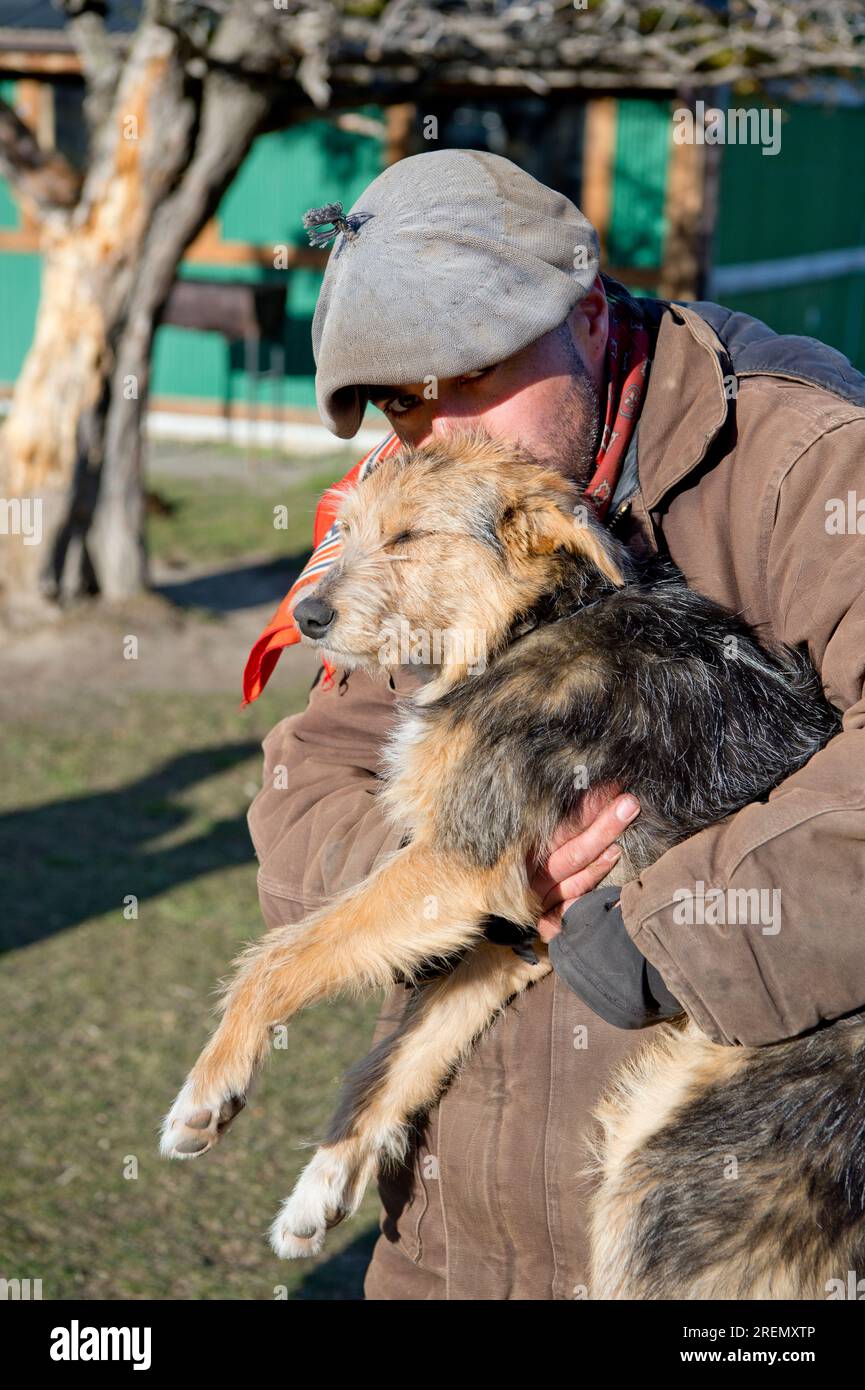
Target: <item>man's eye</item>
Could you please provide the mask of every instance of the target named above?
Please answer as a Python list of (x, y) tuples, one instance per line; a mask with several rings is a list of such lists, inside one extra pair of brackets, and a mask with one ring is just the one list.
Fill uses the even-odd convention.
[(404, 395), (392, 398), (386, 402), (383, 408), (385, 413), (398, 416), (405, 415), (418, 404), (418, 398), (413, 395)]
[(484, 369), (480, 369), (469, 373), (466, 373), (459, 377), (459, 384), (474, 382), (487, 376), (495, 370), (495, 366), (491, 366)]

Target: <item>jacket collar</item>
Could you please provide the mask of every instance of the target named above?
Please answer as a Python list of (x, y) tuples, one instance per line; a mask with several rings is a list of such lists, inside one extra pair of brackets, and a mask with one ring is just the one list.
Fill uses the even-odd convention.
[(724, 382), (732, 376), (732, 363), (718, 336), (699, 315), (682, 304), (662, 305), (646, 397), (640, 417), (638, 439), (638, 489), (647, 512), (659, 505), (667, 493), (699, 466), (728, 417), (730, 405)]

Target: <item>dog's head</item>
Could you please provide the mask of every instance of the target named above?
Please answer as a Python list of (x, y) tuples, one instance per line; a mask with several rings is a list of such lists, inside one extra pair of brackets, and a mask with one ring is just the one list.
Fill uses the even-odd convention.
[(416, 449), (406, 448), (386, 459), (344, 498), (336, 520), (344, 542), (341, 559), (327, 572), (310, 597), (299, 602), (293, 613), (305, 640), (319, 646), (337, 664), (377, 671), (408, 663), (435, 668), (437, 694), (478, 668), (508, 641), (520, 616), (564, 586), (579, 604), (625, 583), (623, 549), (589, 515), (574, 484), (511, 446), (475, 431)]

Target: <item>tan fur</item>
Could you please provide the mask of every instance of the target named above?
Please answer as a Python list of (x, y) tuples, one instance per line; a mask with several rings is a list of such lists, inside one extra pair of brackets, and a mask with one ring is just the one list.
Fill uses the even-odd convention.
[[(558, 551), (583, 555), (618, 586), (624, 581), (600, 528), (586, 524), (575, 485), (552, 469), (539, 468), (508, 445), (472, 430), (459, 438), (460, 473), (456, 481), (451, 464), (455, 446), (453, 441), (416, 450), (407, 449), (379, 463), (363, 485), (346, 494), (337, 519), (343, 533), (343, 560), (337, 572), (329, 573), (315, 591), (340, 608), (340, 623), (325, 647), (336, 664), (381, 672), (381, 635), (409, 607), (424, 614), (424, 625), (431, 630), (483, 634), (490, 656), (500, 648), (515, 614), (530, 606), (548, 587), (558, 568)], [(509, 552), (506, 574), (487, 547), (466, 535), (466, 521), (486, 494), (506, 509), (498, 537)], [(446, 659), (418, 698), (429, 703), (467, 676), (467, 664), (457, 657)], [(409, 528), (416, 534), (408, 546), (397, 539)], [(448, 566), (441, 565), (442, 544), (448, 546)]]
[(345, 1131), (347, 1136), (325, 1145), (329, 1158), (346, 1176), (340, 1219), (359, 1204), (368, 1183), (380, 1165), (401, 1163), (407, 1154), (410, 1116), (429, 1107), (480, 1035), (512, 998), (551, 970), (547, 959), (535, 967), (483, 941), (456, 967), (452, 975), (428, 984), (388, 1044), (388, 1064), (383, 1083), (369, 1059), (354, 1070), (351, 1088), (331, 1126)]

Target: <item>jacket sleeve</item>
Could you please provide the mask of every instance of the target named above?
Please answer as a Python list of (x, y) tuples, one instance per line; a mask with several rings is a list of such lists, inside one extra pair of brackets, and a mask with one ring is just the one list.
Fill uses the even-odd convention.
[[(775, 633), (791, 646), (806, 640), (828, 697), (843, 713), (843, 730), (762, 803), (754, 803), (672, 849), (621, 892), (621, 906), (628, 934), (704, 1032), (717, 1042), (760, 1045), (786, 1039), (865, 1006), (865, 516), (858, 513), (839, 535), (830, 523), (830, 505), (863, 497), (865, 421), (860, 415), (812, 444), (788, 469), (769, 502), (775, 510), (763, 569)], [(698, 894), (702, 884), (705, 897), (692, 896), (694, 911), (688, 911), (683, 893)]]
[[(384, 741), (396, 714), (396, 697), (384, 679), (375, 680), (359, 669), (348, 673), (338, 669), (332, 686), (323, 690), (320, 671), (305, 710), (278, 723), (264, 741), (263, 786), (250, 807), (247, 822), (259, 862), (258, 885), (262, 911), (268, 927), (297, 922), (341, 891), (363, 880), (381, 858), (400, 846), (402, 833), (389, 822), (377, 797), (381, 768), (380, 759)], [(402, 682), (409, 689), (412, 677), (403, 675)]]

